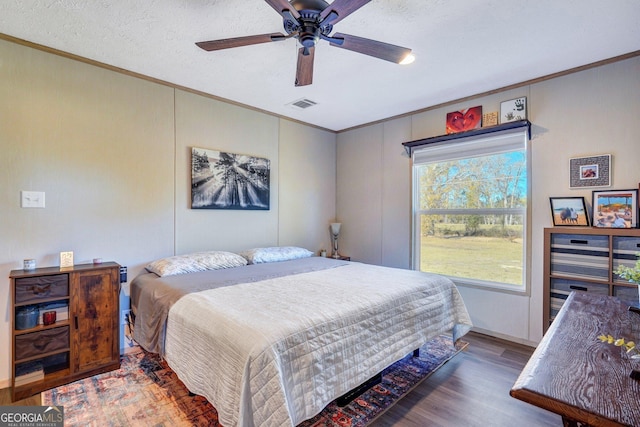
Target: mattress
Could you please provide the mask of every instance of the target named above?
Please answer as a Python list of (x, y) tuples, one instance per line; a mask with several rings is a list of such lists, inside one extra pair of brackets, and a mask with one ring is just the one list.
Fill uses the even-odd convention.
[[(187, 274), (179, 278), (149, 278), (141, 288), (162, 289), (169, 282), (190, 282), (189, 291), (179, 290), (168, 310), (158, 334), (166, 337), (156, 341), (170, 366), (191, 391), (207, 398), (218, 411), (220, 423), (225, 426), (293, 426), (316, 415), (330, 402), (368, 379), (437, 335), (450, 332), (454, 341), (470, 330), (471, 322), (461, 297), (453, 283), (446, 277), (420, 272), (318, 258), (272, 263), (264, 274), (255, 265), (228, 269), (223, 280), (215, 281), (220, 271)], [(132, 299), (136, 305), (136, 336), (139, 319), (149, 308), (140, 296), (145, 292), (132, 289)], [(153, 288), (153, 281), (163, 283)]]

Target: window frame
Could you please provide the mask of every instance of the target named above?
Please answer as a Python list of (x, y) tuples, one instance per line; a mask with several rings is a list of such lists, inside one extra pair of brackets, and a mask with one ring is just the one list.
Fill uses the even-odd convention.
[[(420, 198), (418, 180), (417, 166), (430, 162), (420, 161), (416, 162), (416, 155), (423, 158), (426, 150), (440, 149), (445, 156), (449, 153), (474, 145), (480, 148), (480, 152), (472, 157), (479, 157), (484, 152), (488, 154), (499, 154), (497, 150), (483, 151), (482, 146), (490, 145), (498, 139), (511, 137), (516, 138), (522, 137), (522, 148), (525, 154), (525, 164), (527, 175), (526, 190), (527, 208), (509, 208), (499, 209), (500, 214), (511, 212), (524, 215), (522, 236), (523, 240), (523, 285), (512, 285), (475, 279), (448, 276), (456, 285), (506, 293), (522, 295), (530, 295), (530, 257), (531, 237), (530, 228), (532, 199), (531, 198), (531, 172), (530, 123), (525, 120), (456, 134), (439, 136), (411, 142), (403, 143), (412, 160), (411, 167), (412, 171), (411, 236), (411, 269), (420, 270), (421, 244), (420, 234), (421, 226), (421, 215), (426, 211), (420, 208)], [(494, 209), (477, 209), (476, 214), (494, 214), (498, 212)], [(468, 213), (468, 209), (442, 209), (448, 213)], [(435, 161), (455, 160), (455, 156), (450, 158), (445, 157)], [(430, 208), (428, 213), (437, 214), (439, 210)]]

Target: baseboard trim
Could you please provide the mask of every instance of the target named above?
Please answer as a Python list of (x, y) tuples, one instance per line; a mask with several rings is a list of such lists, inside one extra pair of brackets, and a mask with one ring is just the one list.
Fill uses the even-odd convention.
[(539, 344), (536, 342), (524, 339), (511, 336), (506, 334), (502, 334), (494, 331), (483, 329), (484, 328), (472, 327), (471, 331), (497, 338), (535, 348)]

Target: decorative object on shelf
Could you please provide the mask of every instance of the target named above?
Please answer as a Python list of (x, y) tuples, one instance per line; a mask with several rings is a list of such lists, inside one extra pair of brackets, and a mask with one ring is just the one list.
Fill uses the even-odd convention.
[(323, 257), (327, 257), (327, 251), (325, 249), (321, 249), (320, 252), (320, 256)]
[(485, 113), (482, 116), (482, 127), (485, 127), (494, 126), (498, 124), (498, 113), (496, 110), (495, 112), (491, 112)]
[(56, 321), (56, 311), (47, 311), (43, 313), (42, 312), (43, 320), (43, 325), (51, 325), (55, 323)]
[(34, 305), (29, 305), (16, 310), (15, 323), (15, 330), (23, 330), (33, 328), (37, 325), (38, 317), (39, 314), (38, 307)]
[(55, 312), (55, 321), (61, 321), (69, 319), (69, 308), (68, 301), (55, 301), (55, 302), (39, 304), (39, 311), (38, 324), (45, 324), (43, 314), (46, 312)]
[(448, 113), (446, 117), (446, 134), (456, 133), (480, 128), (482, 123), (481, 121), (482, 117), (482, 106), (477, 106), (464, 110), (456, 111)]
[(570, 188), (595, 187), (607, 187), (611, 185), (611, 154), (603, 154), (594, 156), (570, 159)]
[(35, 270), (36, 266), (36, 262), (35, 259), (24, 259), (23, 262), (23, 268), (26, 272), (27, 271)]
[(584, 198), (585, 197), (549, 197), (553, 222), (554, 226), (562, 225), (563, 226), (589, 226), (589, 219)]
[(500, 109), (500, 123), (505, 123), (514, 121), (525, 120), (527, 119), (527, 114), (526, 97), (522, 97), (502, 102)]
[(191, 196), (191, 209), (261, 210), (270, 210), (270, 163), (269, 159), (192, 147)]
[(65, 252), (60, 252), (60, 267), (63, 268), (73, 267), (74, 263), (73, 258), (73, 252), (71, 251), (67, 251)]
[(338, 238), (340, 231), (341, 227), (341, 223), (331, 223), (330, 226), (333, 239), (333, 251), (332, 258), (339, 259), (340, 255), (338, 251)]
[(638, 224), (637, 220), (638, 190), (634, 189), (630, 190), (592, 191), (593, 199), (593, 224), (595, 227), (616, 228), (636, 228)]

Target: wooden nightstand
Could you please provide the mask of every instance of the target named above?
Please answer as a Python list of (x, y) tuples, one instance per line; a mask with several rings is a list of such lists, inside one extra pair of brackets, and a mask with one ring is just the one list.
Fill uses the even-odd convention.
[[(12, 270), (10, 275), (11, 283), (12, 363), (12, 401), (20, 400), (50, 388), (119, 368), (119, 264), (112, 262), (78, 265), (69, 268), (47, 267), (29, 271), (21, 270)], [(51, 325), (36, 321), (39, 310), (60, 311), (61, 315)], [(29, 322), (24, 322), (24, 312), (30, 316)]]
[(328, 258), (337, 259), (339, 260), (350, 261), (350, 256), (347, 256), (341, 255), (337, 258), (336, 258), (332, 256), (328, 256)]

